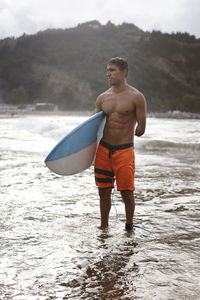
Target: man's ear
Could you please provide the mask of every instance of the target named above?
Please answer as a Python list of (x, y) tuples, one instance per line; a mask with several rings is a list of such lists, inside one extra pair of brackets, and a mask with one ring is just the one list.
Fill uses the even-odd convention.
[(129, 70), (125, 69), (123, 71), (125, 77), (127, 77), (128, 73), (128, 71)]

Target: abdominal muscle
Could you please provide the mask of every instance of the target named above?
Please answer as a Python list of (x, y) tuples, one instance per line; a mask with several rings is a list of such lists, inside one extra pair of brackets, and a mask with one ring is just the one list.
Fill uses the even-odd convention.
[(130, 115), (122, 115), (118, 113), (115, 112), (110, 115), (107, 115), (106, 124), (104, 130), (103, 136), (103, 140), (111, 145), (118, 145), (133, 142), (135, 122), (135, 120), (132, 114)]

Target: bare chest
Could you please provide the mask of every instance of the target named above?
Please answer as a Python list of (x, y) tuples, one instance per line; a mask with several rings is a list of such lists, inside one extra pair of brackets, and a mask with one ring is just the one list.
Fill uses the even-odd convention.
[(103, 101), (102, 105), (102, 109), (105, 113), (107, 115), (111, 115), (112, 113), (116, 113), (124, 115), (126, 115), (134, 112), (135, 108), (135, 104), (133, 99), (131, 97), (119, 95), (120, 96), (111, 96), (113, 95), (109, 96)]

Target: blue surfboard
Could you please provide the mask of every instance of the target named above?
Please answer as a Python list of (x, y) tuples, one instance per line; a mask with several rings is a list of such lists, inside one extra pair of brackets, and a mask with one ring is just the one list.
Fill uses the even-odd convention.
[(52, 150), (48, 155), (45, 160), (46, 166), (53, 172), (60, 175), (72, 175), (81, 172), (91, 166), (95, 156), (98, 141), (101, 137), (103, 132), (103, 128), (105, 123), (105, 116), (103, 110), (91, 117), (75, 128), (64, 137)]

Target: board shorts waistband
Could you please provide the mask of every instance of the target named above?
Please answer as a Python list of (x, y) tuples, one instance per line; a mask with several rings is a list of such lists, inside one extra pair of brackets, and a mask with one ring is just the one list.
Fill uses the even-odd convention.
[(128, 143), (124, 144), (115, 145), (111, 145), (101, 139), (100, 142), (100, 144), (104, 147), (108, 149), (112, 152), (114, 152), (118, 150), (126, 149), (127, 148), (133, 147), (133, 142)]
[(133, 147), (133, 142), (127, 143), (127, 144), (111, 145), (101, 139), (100, 144), (101, 145), (109, 150), (109, 159), (111, 155), (114, 154), (115, 151), (126, 149), (132, 147)]

